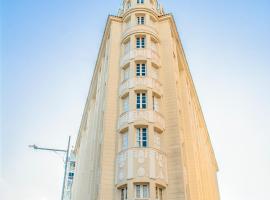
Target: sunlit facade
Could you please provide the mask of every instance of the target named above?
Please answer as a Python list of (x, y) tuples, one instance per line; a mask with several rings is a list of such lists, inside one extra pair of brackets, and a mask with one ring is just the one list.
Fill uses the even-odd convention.
[(75, 148), (76, 160), (75, 175), (72, 190), (72, 200), (219, 200), (219, 195), (216, 174), (218, 168), (198, 99), (190, 73), (173, 16), (165, 13), (163, 9), (156, 0), (124, 0), (123, 5), (117, 16), (109, 16), (107, 22), (99, 52)]

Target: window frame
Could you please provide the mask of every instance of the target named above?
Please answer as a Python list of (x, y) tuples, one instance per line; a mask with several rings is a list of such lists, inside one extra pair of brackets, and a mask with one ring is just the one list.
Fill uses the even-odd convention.
[(144, 4), (145, 3), (144, 0), (137, 0), (137, 4)]
[(136, 109), (145, 109), (143, 110), (147, 109), (147, 92), (139, 92), (137, 93), (136, 94)]
[(128, 131), (127, 131), (123, 133), (122, 134), (122, 139), (121, 150), (125, 150), (128, 149), (128, 137), (129, 139), (128, 135)]
[(125, 96), (122, 100), (122, 105), (123, 113), (129, 112), (129, 95)]
[(142, 184), (135, 184), (135, 199), (146, 199), (150, 198), (149, 184), (144, 183)]
[(156, 186), (155, 191), (155, 196), (156, 200), (163, 200), (164, 193), (164, 189), (160, 187)]
[(149, 138), (148, 133), (148, 128), (146, 127), (142, 127), (144, 128), (136, 128), (136, 146), (142, 148), (147, 148), (148, 146), (149, 139), (147, 138)]
[(136, 63), (136, 77), (146, 77), (147, 75), (147, 67), (146, 63)]
[(137, 25), (145, 25), (145, 16), (143, 15), (138, 15), (137, 18)]
[(129, 79), (130, 77), (130, 66), (129, 65), (124, 68), (123, 69), (123, 82)]
[(142, 49), (146, 48), (146, 44), (145, 46), (146, 42), (146, 37), (144, 36), (137, 36), (136, 39), (136, 48), (138, 49)]
[(131, 44), (130, 39), (129, 39), (125, 41), (123, 45), (123, 54), (125, 55), (130, 52), (131, 48)]
[(123, 200), (128, 200), (128, 188), (127, 187), (124, 187), (119, 189), (120, 191), (120, 199)]

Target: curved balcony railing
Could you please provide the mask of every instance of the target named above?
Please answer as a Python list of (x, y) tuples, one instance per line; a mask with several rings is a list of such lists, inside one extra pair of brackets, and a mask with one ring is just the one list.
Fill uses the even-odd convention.
[(121, 83), (123, 84), (120, 85), (119, 92), (120, 96), (122, 96), (125, 92), (126, 91), (132, 88), (141, 87), (147, 87), (152, 89), (157, 92), (157, 93), (161, 95), (162, 93), (162, 88), (161, 83), (157, 80), (152, 78), (151, 75), (150, 76), (144, 77), (137, 77), (129, 79)]
[(121, 67), (131, 61), (129, 60), (136, 59), (151, 59), (151, 62), (153, 62), (157, 65), (160, 66), (161, 64), (160, 57), (156, 51), (156, 50), (149, 48), (145, 48), (147, 49), (134, 49), (125, 54), (121, 59), (120, 64)]
[(124, 38), (128, 35), (133, 34), (137, 32), (144, 32), (154, 35), (157, 39), (158, 37), (158, 32), (156, 28), (155, 29), (154, 25), (150, 25), (146, 24), (142, 25), (135, 24), (137, 25), (131, 25), (124, 27), (124, 32), (123, 30), (122, 38)]
[(159, 113), (155, 111), (151, 110), (134, 110), (136, 111), (131, 111), (123, 113), (119, 118), (118, 125), (118, 129), (119, 129), (129, 123), (132, 123), (138, 121), (144, 121), (144, 120), (151, 123), (156, 123), (163, 129), (165, 129), (165, 122), (163, 116)]
[(117, 183), (122, 183), (129, 179), (144, 178), (158, 179), (166, 183), (168, 182), (167, 175), (167, 159), (166, 154), (159, 150), (152, 148), (131, 148), (126, 150), (119, 153), (117, 160)]
[(160, 14), (164, 14), (163, 8), (159, 5), (161, 4), (156, 4), (146, 3), (144, 4), (135, 4), (125, 5), (124, 8), (123, 8), (118, 11), (118, 15), (120, 16), (124, 15), (127, 11), (137, 8), (144, 8), (149, 9), (155, 12), (156, 13)]

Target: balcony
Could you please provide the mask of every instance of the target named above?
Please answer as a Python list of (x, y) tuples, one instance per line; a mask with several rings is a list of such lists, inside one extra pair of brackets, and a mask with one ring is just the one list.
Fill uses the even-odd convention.
[(152, 60), (150, 61), (154, 63), (158, 66), (161, 66), (160, 56), (158, 54), (154, 49), (147, 48), (145, 49), (135, 49), (131, 50), (122, 57), (120, 62), (120, 66), (123, 66), (128, 63), (133, 59), (143, 60), (150, 59)]
[(135, 24), (137, 25), (131, 25), (124, 28), (124, 32), (123, 33), (122, 38), (126, 38), (127, 36), (138, 32), (142, 33), (143, 32), (150, 34), (156, 37), (157, 39), (158, 37), (158, 32), (156, 28), (155, 29), (154, 25), (146, 25), (148, 24), (141, 25)]
[(167, 176), (167, 157), (165, 153), (159, 150), (151, 148), (131, 148), (126, 150), (119, 153), (117, 159), (117, 184), (121, 184), (129, 179), (133, 179), (139, 181), (143, 179), (149, 178), (150, 179), (154, 179), (165, 186), (168, 181)]
[(161, 4), (150, 4), (152, 3), (139, 4), (133, 3), (135, 4), (126, 4), (123, 8), (118, 11), (118, 16), (122, 16), (127, 12), (129, 11), (137, 8), (142, 9), (146, 9), (150, 10), (159, 15), (165, 14), (164, 13), (163, 8), (159, 5)]
[(137, 110), (133, 111), (130, 111), (122, 114), (119, 118), (118, 125), (118, 129), (120, 129), (126, 125), (130, 123), (145, 121), (149, 122), (150, 123), (155, 123), (159, 128), (164, 129), (165, 129), (165, 122), (163, 116), (155, 111), (151, 110)]
[(161, 83), (157, 80), (151, 77), (151, 73), (150, 76), (144, 77), (137, 77), (129, 79), (121, 83), (123, 84), (120, 85), (119, 92), (120, 96), (124, 96), (122, 95), (127, 91), (132, 88), (142, 88), (144, 89), (145, 87), (153, 89), (157, 94), (161, 95), (162, 93), (162, 88)]

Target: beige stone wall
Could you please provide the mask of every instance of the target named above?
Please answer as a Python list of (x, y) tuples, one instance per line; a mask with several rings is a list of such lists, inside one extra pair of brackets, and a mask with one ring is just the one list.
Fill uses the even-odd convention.
[[(217, 165), (202, 113), (186, 60), (173, 17), (169, 15), (164, 15), (163, 10), (155, 8), (157, 1), (148, 2), (144, 5), (138, 5), (132, 0), (131, 8), (125, 8), (118, 17), (112, 16), (108, 18), (87, 101), (76, 145), (76, 157), (77, 163), (72, 191), (72, 200), (116, 200), (120, 199), (121, 188), (128, 187), (128, 200), (135, 200), (135, 184), (143, 184), (149, 185), (149, 200), (156, 200), (156, 186), (163, 189), (163, 200), (219, 200), (218, 188), (216, 178)], [(148, 144), (146, 148), (137, 147), (136, 140), (136, 128), (148, 127)], [(136, 92), (145, 92), (147, 96), (147, 109), (136, 109)], [(136, 64), (144, 62), (147, 67), (147, 75), (143, 77), (136, 77)], [(136, 49), (136, 40), (137, 36), (144, 36), (146, 40), (145, 49)], [(128, 144), (127, 149), (122, 149), (123, 133), (128, 134)], [(138, 16), (145, 16), (145, 25), (136, 25)], [(124, 111), (123, 104), (124, 100), (128, 95), (128, 112)], [(153, 98), (157, 98), (159, 103), (158, 110), (154, 109)], [(126, 68), (130, 69), (128, 79), (124, 81), (124, 74)], [(126, 47), (127, 41), (131, 42), (128, 50)], [(162, 146), (157, 146), (157, 136)]]

